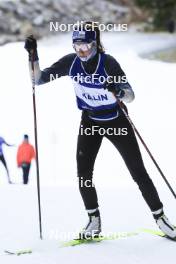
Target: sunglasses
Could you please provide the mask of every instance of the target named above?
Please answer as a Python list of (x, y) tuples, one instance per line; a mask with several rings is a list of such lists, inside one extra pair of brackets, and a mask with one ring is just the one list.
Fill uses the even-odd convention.
[(73, 47), (77, 53), (78, 52), (81, 50), (82, 51), (87, 51), (91, 49), (93, 44), (93, 42), (89, 43), (75, 43), (74, 42)]

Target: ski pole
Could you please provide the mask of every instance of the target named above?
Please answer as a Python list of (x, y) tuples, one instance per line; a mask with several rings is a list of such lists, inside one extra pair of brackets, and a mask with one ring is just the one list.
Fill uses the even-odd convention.
[(122, 102), (116, 97), (118, 96), (115, 96), (117, 100), (118, 104), (120, 108), (123, 112), (125, 116), (133, 128), (136, 134), (140, 140), (150, 157), (158, 170), (163, 179), (173, 195), (176, 200), (176, 194), (168, 181), (158, 164), (150, 151), (140, 134), (132, 121), (127, 112), (124, 108)]
[(37, 123), (36, 106), (35, 89), (35, 82), (34, 65), (34, 50), (32, 50), (31, 53), (31, 59), (32, 77), (32, 85), (33, 103), (33, 107), (34, 125), (34, 130), (35, 140), (36, 158), (36, 168), (37, 180), (37, 184), (38, 202), (39, 220), (39, 221), (40, 239), (42, 240), (43, 239), (42, 232), (42, 225), (41, 208), (40, 190), (40, 184), (39, 167), (38, 150), (38, 146), (37, 129)]

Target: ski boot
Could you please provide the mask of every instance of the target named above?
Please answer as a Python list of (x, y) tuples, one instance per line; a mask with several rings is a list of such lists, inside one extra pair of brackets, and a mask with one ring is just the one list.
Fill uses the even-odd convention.
[(101, 228), (101, 222), (100, 213), (98, 209), (94, 210), (88, 210), (89, 221), (85, 228), (79, 233), (79, 239), (91, 239), (96, 238), (100, 236)]
[(154, 220), (155, 218), (156, 223), (162, 232), (168, 237), (174, 240), (176, 240), (176, 229), (170, 222), (164, 213), (163, 208), (160, 209), (154, 212), (152, 212), (153, 214)]

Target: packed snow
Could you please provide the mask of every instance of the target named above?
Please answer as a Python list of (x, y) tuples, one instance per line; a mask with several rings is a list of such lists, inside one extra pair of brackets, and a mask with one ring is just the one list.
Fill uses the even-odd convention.
[[(35, 162), (33, 162), (30, 174), (30, 182), (28, 186), (22, 186), (22, 173), (16, 164), (16, 152), (24, 133), (29, 134), (31, 143), (34, 144), (32, 90), (29, 75), (27, 54), (23, 47), (24, 43), (12, 43), (0, 47), (0, 58), (1, 86), (0, 91), (1, 101), (0, 105), (1, 121), (0, 136), (4, 137), (8, 143), (16, 144), (14, 147), (4, 146), (4, 152), (8, 165), (12, 181), (17, 184), (8, 185), (5, 170), (0, 163), (0, 211), (1, 215), (0, 224), (0, 263), (54, 264), (59, 262), (64, 263), (81, 263), (113, 264), (117, 261), (124, 264), (143, 263), (173, 263), (176, 253), (174, 242), (148, 234), (142, 234), (132, 237), (93, 244), (64, 248), (60, 247), (62, 241), (70, 239), (85, 225), (87, 218), (81, 198), (79, 194), (76, 173), (76, 162), (75, 157), (77, 136), (81, 113), (77, 110), (74, 92), (71, 81), (67, 76), (52, 82), (36, 88), (36, 94), (41, 190), (43, 241), (39, 239), (37, 196)], [(139, 54), (157, 50), (166, 47), (172, 47), (176, 42), (176, 35), (170, 35), (166, 33), (148, 34), (130, 32), (128, 33), (103, 33), (103, 42), (107, 52), (117, 59), (126, 73), (129, 81), (134, 89), (136, 97), (135, 101), (128, 105), (130, 116), (174, 189), (176, 190), (175, 165), (176, 134), (175, 113), (175, 80), (176, 64), (150, 60), (140, 58)], [(98, 192), (104, 233), (115, 232), (134, 231), (140, 228), (146, 228), (157, 229), (151, 214), (136, 185), (131, 178), (119, 154), (113, 146), (105, 139), (101, 147), (95, 166), (94, 179)], [(38, 48), (41, 68), (47, 67), (64, 55), (72, 52), (71, 34), (64, 34), (48, 39), (44, 39), (38, 42)], [(175, 212), (176, 202), (157, 170), (143, 148), (140, 144), (146, 167), (158, 190), (165, 207), (165, 211), (171, 221), (176, 223), (176, 217)], [(24, 249), (32, 249), (32, 254), (20, 256), (5, 256), (3, 253), (5, 249), (13, 250)]]

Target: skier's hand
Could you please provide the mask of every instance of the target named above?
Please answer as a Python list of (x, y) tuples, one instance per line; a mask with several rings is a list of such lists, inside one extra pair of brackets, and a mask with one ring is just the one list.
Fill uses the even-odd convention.
[(33, 35), (31, 35), (26, 38), (24, 47), (30, 54), (32, 51), (35, 52), (37, 51), (37, 42), (35, 38), (34, 39)]
[(119, 87), (120, 86), (115, 83), (106, 83), (105, 88), (106, 89), (110, 92), (112, 92), (118, 99), (122, 99), (123, 98), (125, 94), (124, 90)]
[(35, 38), (34, 39), (33, 35), (30, 35), (30, 36), (26, 38), (24, 48), (28, 51), (29, 55), (29, 61), (37, 61), (39, 60), (37, 50), (37, 42)]

